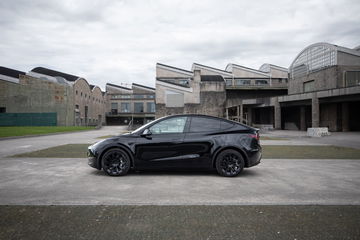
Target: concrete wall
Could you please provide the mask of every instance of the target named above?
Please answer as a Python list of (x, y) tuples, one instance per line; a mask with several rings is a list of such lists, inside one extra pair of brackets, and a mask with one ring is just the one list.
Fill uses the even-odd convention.
[(264, 78), (268, 77), (268, 74), (266, 73), (263, 74), (254, 72), (249, 70), (242, 69), (235, 67), (232, 68), (232, 72), (235, 78), (236, 77), (242, 77), (247, 78), (245, 77), (252, 78)]
[(57, 112), (57, 123), (59, 126), (72, 125), (74, 124), (74, 107), (73, 88), (68, 84), (61, 84), (54, 82), (40, 79), (25, 75), (20, 75), (18, 84), (6, 81), (0, 80), (0, 107), (6, 107), (6, 112), (11, 113), (36, 113)]
[[(82, 78), (76, 80), (73, 86), (74, 90), (74, 103), (72, 107), (76, 113), (75, 122), (76, 125), (98, 125), (99, 121), (103, 124), (105, 119), (104, 116), (105, 114), (106, 98), (101, 92), (100, 88), (96, 87), (92, 90), (86, 80)], [(85, 110), (86, 106), (88, 110), (86, 117), (85, 115)], [(75, 106), (75, 105), (79, 106), (78, 111)], [(99, 119), (99, 115), (101, 115), (101, 119)]]

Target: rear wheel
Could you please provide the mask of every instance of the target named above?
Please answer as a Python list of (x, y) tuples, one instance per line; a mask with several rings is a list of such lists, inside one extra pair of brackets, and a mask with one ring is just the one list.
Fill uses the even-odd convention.
[(119, 149), (110, 149), (103, 155), (102, 160), (102, 165), (103, 171), (107, 174), (111, 176), (121, 176), (126, 175), (130, 168), (130, 160), (128, 156), (123, 150)]
[(218, 155), (216, 159), (216, 167), (217, 171), (221, 176), (230, 177), (234, 177), (241, 173), (244, 167), (244, 160), (241, 154), (238, 152), (234, 150), (230, 149), (226, 150), (225, 150)]

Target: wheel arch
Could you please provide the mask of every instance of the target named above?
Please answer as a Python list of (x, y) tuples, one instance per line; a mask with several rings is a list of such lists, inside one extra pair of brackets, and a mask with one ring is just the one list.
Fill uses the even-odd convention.
[(234, 150), (240, 153), (244, 160), (245, 166), (246, 168), (248, 165), (248, 158), (245, 152), (241, 149), (237, 147), (233, 146), (229, 146), (222, 148), (217, 151), (214, 156), (212, 160), (212, 167), (215, 168), (216, 168), (216, 159), (220, 153), (226, 150), (230, 150), (228, 149)]
[(134, 157), (129, 148), (123, 145), (112, 145), (114, 146), (110, 146), (104, 149), (103, 150), (99, 156), (98, 159), (98, 163), (99, 169), (102, 169), (102, 158), (105, 153), (111, 149), (119, 149), (124, 151), (128, 156), (130, 160), (131, 165), (130, 166), (130, 167), (134, 167), (135, 166), (134, 161)]

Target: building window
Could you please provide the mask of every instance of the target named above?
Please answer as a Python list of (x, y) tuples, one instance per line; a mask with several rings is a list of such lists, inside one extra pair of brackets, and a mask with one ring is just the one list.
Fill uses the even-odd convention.
[(155, 103), (153, 102), (147, 102), (147, 112), (149, 112), (154, 113), (155, 111)]
[(268, 83), (268, 81), (266, 80), (255, 80), (255, 85), (267, 85)]
[(140, 95), (136, 94), (137, 95), (133, 95), (133, 98), (137, 99), (141, 99), (144, 98), (144, 95)]
[(315, 86), (314, 83), (315, 82), (313, 79), (312, 81), (304, 82), (303, 87), (303, 91), (306, 92), (310, 92), (315, 90), (314, 87)]
[(85, 98), (87, 98), (87, 94), (85, 94)]
[(347, 71), (345, 74), (345, 85), (346, 87), (360, 85), (360, 71)]
[(134, 112), (136, 113), (140, 113), (144, 112), (144, 106), (143, 102), (138, 102), (134, 103)]
[(81, 96), (83, 96), (83, 93), (81, 91)]
[(0, 113), (6, 113), (6, 107), (0, 107)]
[(118, 103), (111, 103), (111, 114), (118, 114)]
[(236, 79), (235, 81), (235, 85), (239, 86), (244, 85), (250, 85), (251, 81), (250, 83), (250, 80)]
[(131, 107), (130, 103), (126, 102), (122, 103), (121, 104), (121, 112), (126, 113), (131, 112)]
[(79, 109), (79, 105), (75, 105), (75, 109)]
[(226, 79), (226, 86), (232, 86), (233, 82), (232, 84), (232, 79)]
[(78, 91), (76, 89), (76, 95), (78, 95)]

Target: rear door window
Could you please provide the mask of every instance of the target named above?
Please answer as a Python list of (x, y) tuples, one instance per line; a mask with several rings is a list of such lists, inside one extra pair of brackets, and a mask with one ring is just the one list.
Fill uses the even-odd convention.
[(234, 123), (233, 122), (225, 121), (222, 120), (220, 126), (222, 130), (228, 129), (234, 126)]
[(221, 120), (219, 120), (214, 118), (202, 117), (192, 117), (190, 127), (190, 132), (207, 132), (216, 131), (220, 130), (220, 126)]

